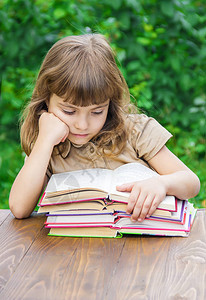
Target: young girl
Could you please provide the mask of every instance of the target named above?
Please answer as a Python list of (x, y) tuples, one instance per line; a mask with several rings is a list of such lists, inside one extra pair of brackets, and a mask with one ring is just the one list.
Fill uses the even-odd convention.
[(25, 163), (16, 178), (11, 189), (9, 201), (11, 211), (17, 219), (29, 217), (36, 205), (40, 195), (51, 174), (89, 168), (105, 168), (114, 169), (123, 164), (133, 162), (137, 162), (155, 170), (160, 175), (149, 179), (122, 185), (117, 187), (118, 191), (131, 192), (128, 202), (127, 213), (132, 213), (132, 220), (142, 221), (153, 213), (166, 194), (175, 196), (180, 199), (185, 199), (193, 197), (198, 193), (200, 186), (198, 177), (189, 169), (172, 153), (168, 150), (165, 144), (172, 135), (152, 118), (142, 114), (128, 114), (125, 109), (129, 107), (130, 97), (127, 85), (121, 73), (116, 64), (112, 50), (105, 38), (98, 34), (86, 34), (88, 35), (66, 37), (57, 42), (49, 51), (42, 64), (31, 100), (24, 113), (21, 134), (22, 147), (26, 154)]

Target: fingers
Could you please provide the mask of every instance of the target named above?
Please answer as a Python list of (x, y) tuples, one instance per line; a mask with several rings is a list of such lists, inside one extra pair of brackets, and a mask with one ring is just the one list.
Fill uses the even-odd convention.
[(166, 190), (164, 186), (155, 178), (151, 178), (151, 179), (135, 182), (124, 184), (116, 187), (117, 190), (123, 192), (130, 192), (130, 195), (128, 199), (128, 203), (126, 213), (132, 214), (131, 219), (133, 221), (139, 221), (139, 222), (143, 221), (146, 217), (150, 217), (154, 212), (160, 203), (166, 195)]
[(152, 205), (151, 205), (149, 210), (146, 216), (149, 217), (154, 213), (158, 206), (161, 202), (163, 199), (160, 195), (159, 197), (156, 196), (153, 200)]
[(154, 212), (157, 208), (159, 204), (162, 200), (159, 196), (149, 195), (148, 195), (145, 200), (140, 210), (137, 210), (135, 205), (132, 217), (132, 219), (136, 221), (137, 219), (140, 223), (141, 222), (146, 218), (149, 218)]
[(139, 193), (139, 195), (136, 194), (136, 196), (131, 195), (128, 202), (127, 213), (132, 213), (131, 220), (133, 221), (137, 221), (142, 222), (147, 216), (147, 218), (151, 216), (154, 212), (158, 206), (159, 204), (163, 199), (158, 195), (151, 194)]
[(152, 200), (153, 200), (154, 196), (150, 195), (147, 195), (147, 192), (141, 191), (140, 187), (137, 184), (133, 183), (127, 183), (129, 184), (124, 184), (120, 186), (116, 186), (118, 191), (131, 192), (130, 196), (128, 200), (128, 203), (126, 211), (127, 215), (132, 213), (131, 221), (143, 221), (148, 213), (150, 209)]
[(140, 195), (134, 208), (131, 219), (134, 221), (139, 220), (137, 221), (142, 222), (148, 214), (149, 211), (152, 204), (152, 203), (154, 196), (152, 195)]
[(131, 192), (133, 187), (134, 187), (134, 182), (130, 182), (132, 183), (128, 183), (120, 185), (121, 186), (116, 186), (117, 191), (124, 192)]
[(134, 207), (138, 206), (137, 207), (137, 211), (139, 207), (141, 210), (141, 206), (143, 202), (141, 200), (140, 193), (140, 189), (138, 187), (134, 186), (133, 187), (133, 188), (129, 197), (128, 202), (127, 208), (126, 212), (129, 214), (131, 214), (134, 209)]

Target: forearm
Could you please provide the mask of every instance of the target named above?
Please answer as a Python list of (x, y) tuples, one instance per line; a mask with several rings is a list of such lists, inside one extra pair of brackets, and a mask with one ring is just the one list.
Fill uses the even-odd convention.
[(166, 175), (162, 175), (160, 176), (160, 180), (162, 181), (165, 186), (167, 195), (173, 195), (180, 199), (188, 199), (194, 197), (198, 194), (200, 187), (200, 182), (198, 178), (192, 171), (188, 170), (181, 170), (183, 171), (179, 171)]
[(199, 191), (200, 187), (200, 183), (198, 177), (180, 160), (165, 146), (148, 162), (153, 169), (160, 175), (160, 180), (164, 186), (166, 191), (166, 194), (175, 196), (180, 199), (188, 199), (193, 197), (197, 195)]
[(45, 180), (46, 172), (51, 155), (53, 148), (46, 143), (42, 141), (38, 138), (31, 153), (16, 178), (11, 189), (9, 200), (10, 209), (14, 215), (18, 218), (23, 218), (27, 217), (31, 214), (34, 209), (36, 205), (43, 188)]

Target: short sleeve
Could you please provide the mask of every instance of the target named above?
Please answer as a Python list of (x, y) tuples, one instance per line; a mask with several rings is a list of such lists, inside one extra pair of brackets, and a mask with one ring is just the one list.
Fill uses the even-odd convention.
[(168, 131), (159, 123), (153, 118), (147, 116), (143, 114), (131, 115), (129, 124), (130, 130), (130, 141), (138, 156), (138, 157), (148, 161), (155, 156), (157, 152), (161, 149), (172, 136), (172, 134)]

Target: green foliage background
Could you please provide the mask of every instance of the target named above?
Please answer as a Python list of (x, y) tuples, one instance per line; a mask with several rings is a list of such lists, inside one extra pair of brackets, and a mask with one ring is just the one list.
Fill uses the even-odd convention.
[(205, 206), (206, 170), (205, 160), (206, 114), (206, 3), (202, 0), (113, 0), (46, 0), (0, 0), (0, 78), (1, 82), (0, 115), (0, 172), (1, 208), (8, 208), (8, 198), (10, 187), (23, 163), (24, 156), (20, 148), (19, 137), (19, 120), (22, 108), (31, 95), (37, 73), (44, 56), (54, 42), (67, 35), (91, 32), (98, 32), (104, 34), (109, 40), (118, 57), (118, 63), (128, 83), (134, 102), (147, 114), (154, 117), (174, 135), (173, 139), (168, 143), (168, 147), (200, 177), (202, 185), (199, 195), (193, 200), (197, 207)]

